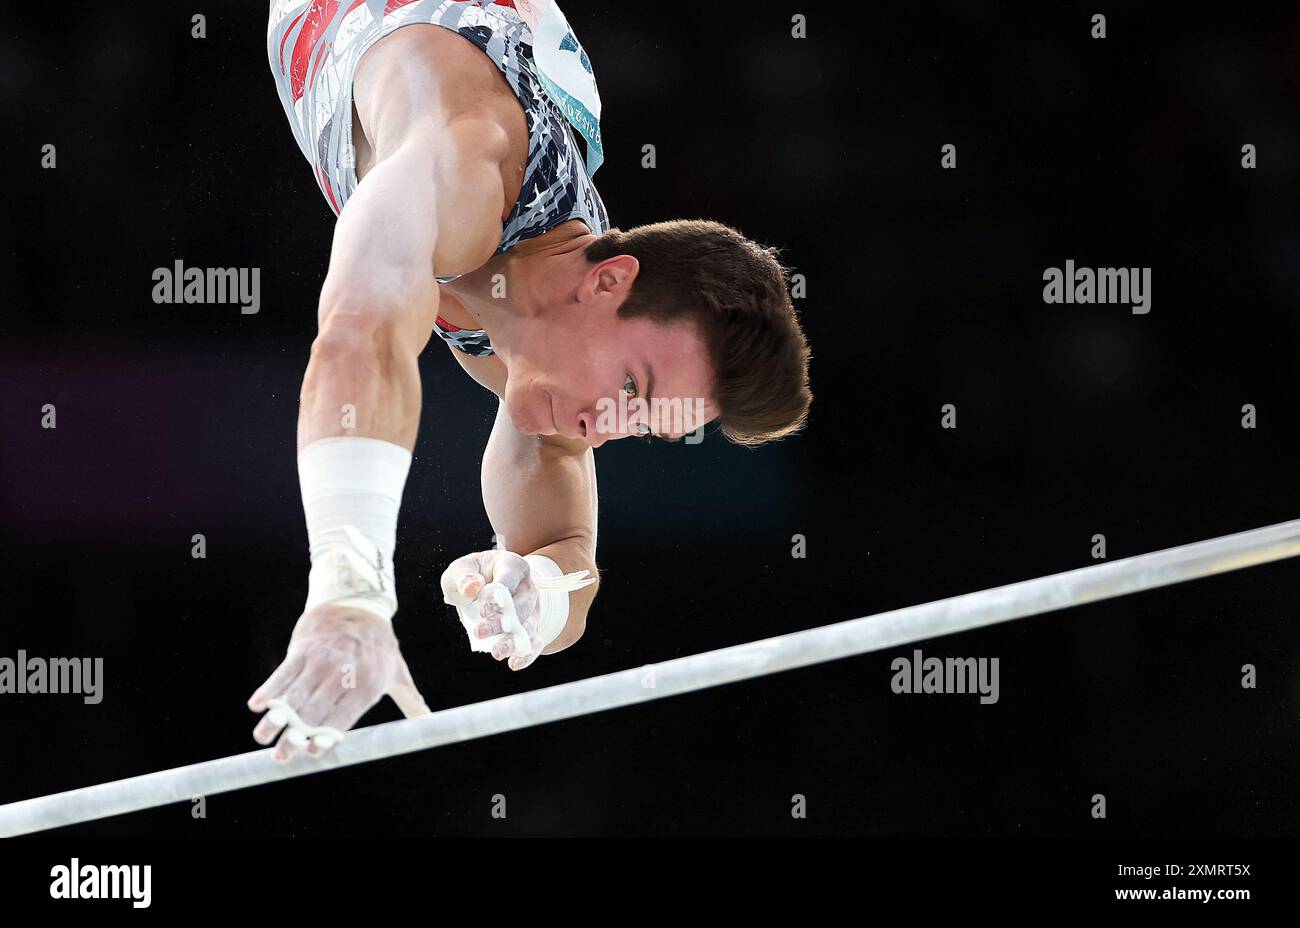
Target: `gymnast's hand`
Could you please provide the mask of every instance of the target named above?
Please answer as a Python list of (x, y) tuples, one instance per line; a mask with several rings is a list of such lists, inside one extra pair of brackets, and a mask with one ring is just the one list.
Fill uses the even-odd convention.
[(481, 641), (503, 635), (501, 611), (491, 594), (489, 584), (498, 583), (505, 585), (513, 600), (516, 612), (532, 644), (532, 654), (516, 655), (513, 640), (507, 635), (492, 643), (489, 652), (496, 661), (507, 661), (510, 669), (516, 671), (524, 669), (535, 661), (543, 646), (537, 628), (540, 598), (527, 561), (519, 554), (501, 550), (487, 550), (466, 555), (452, 562), (442, 575), (441, 582), (445, 602), (462, 609), (476, 603), (478, 607), (478, 622), (472, 627), (465, 625), (473, 646), (475, 638)]
[[(264, 712), (270, 699), (282, 698), (308, 726), (329, 726), (345, 732), (385, 695), (389, 693), (407, 718), (431, 712), (414, 683), (400, 649), (391, 622), (365, 610), (322, 603), (304, 613), (296, 623), (284, 661), (249, 699), (248, 706), (254, 712)], [(284, 761), (304, 750), (311, 756), (322, 752), (313, 739), (305, 748), (292, 744), (286, 732), (277, 743), (274, 759)], [(273, 722), (269, 713), (256, 726), (252, 735), (259, 744), (269, 745), (282, 733), (283, 725)]]

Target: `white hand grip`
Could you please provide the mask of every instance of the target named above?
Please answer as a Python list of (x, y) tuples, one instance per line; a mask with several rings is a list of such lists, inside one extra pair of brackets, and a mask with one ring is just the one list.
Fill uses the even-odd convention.
[[(517, 613), (511, 593), (505, 585), (495, 581), (484, 586), (474, 601), (466, 606), (459, 606), (447, 600), (448, 604), (456, 607), (462, 624), (468, 635), (472, 652), (491, 652), (498, 643), (508, 638), (513, 642), (513, 655), (528, 656), (533, 652), (531, 639)], [(566, 594), (593, 584), (597, 581), (588, 577), (588, 570), (584, 570), (553, 577), (531, 576), (540, 593), (557, 592)], [(500, 618), (502, 633), (484, 638), (477, 637), (477, 628), (480, 622), (480, 603), (490, 596), (502, 612)]]

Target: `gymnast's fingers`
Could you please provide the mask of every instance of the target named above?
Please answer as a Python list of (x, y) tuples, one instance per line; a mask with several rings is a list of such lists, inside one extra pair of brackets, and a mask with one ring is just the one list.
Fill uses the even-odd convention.
[(533, 633), (536, 629), (540, 599), (540, 593), (531, 576), (526, 576), (512, 592), (512, 597), (517, 615), (525, 630), (531, 638)]
[(453, 606), (464, 607), (472, 603), (486, 581), (483, 572), (482, 553), (470, 553), (452, 562), (441, 576), (441, 585), (445, 601)]
[(333, 707), (320, 724), (324, 726), (346, 731), (352, 728), (363, 715), (378, 702), (378, 698), (372, 698), (367, 694), (357, 689), (353, 689), (346, 692)]
[[(519, 563), (524, 565), (524, 573), (520, 575), (511, 570), (506, 573), (507, 582), (496, 578), (502, 575), (500, 571), (495, 572), (492, 583), (503, 583), (510, 595), (516, 614), (529, 630), (528, 621), (533, 619), (539, 602), (539, 592), (528, 571), (527, 563), (516, 557)], [(492, 595), (485, 594), (486, 586), (479, 593), (479, 619), (489, 621), (495, 621), (498, 634), (502, 631), (500, 618), (502, 611)]]
[[(315, 687), (319, 672), (306, 665), (305, 660), (299, 659), (294, 669), (296, 675), (289, 683), (287, 689), (279, 686), (269, 690), (265, 699), (282, 698), (296, 711), (304, 696), (311, 692)], [(253, 737), (259, 744), (270, 745), (285, 726), (286, 722), (277, 711), (273, 710), (263, 715), (253, 730)]]
[(397, 671), (395, 684), (390, 688), (389, 693), (406, 718), (429, 714), (431, 711), (415, 684), (404, 659), (399, 653), (398, 657), (399, 665)]
[(294, 729), (290, 728), (281, 734), (275, 745), (272, 758), (275, 762), (282, 763), (286, 762), (304, 751), (308, 740)]
[[(346, 694), (363, 688), (358, 687), (351, 689), (345, 688), (337, 678), (327, 676), (322, 678), (318, 686), (308, 697), (301, 707), (295, 709), (303, 723), (311, 728), (322, 725), (324, 720), (332, 711), (337, 702)], [(374, 695), (372, 688), (363, 691)], [(379, 697), (375, 695), (376, 702)]]
[(525, 669), (533, 663), (542, 652), (543, 642), (535, 633), (535, 629), (530, 629), (531, 651), (527, 656), (514, 655), (509, 658), (508, 665), (512, 671), (519, 671)]
[[(288, 705), (301, 715), (301, 709), (319, 686), (328, 681), (331, 675), (329, 667), (319, 662), (311, 662), (306, 664), (281, 697)], [(258, 743), (268, 745), (274, 740), (276, 735), (283, 727), (283, 722), (278, 720), (278, 713), (271, 712), (266, 714), (255, 728), (253, 734)]]
[[(309, 727), (316, 727), (338, 701), (344, 692), (328, 678), (324, 678), (306, 700), (300, 709), (296, 710), (303, 724)], [(303, 753), (314, 754), (321, 753), (311, 739), (302, 731), (291, 728), (282, 734), (276, 744), (273, 759), (280, 762), (286, 761)]]
[(263, 712), (266, 708), (267, 701), (281, 695), (305, 665), (306, 651), (292, 650), (276, 669), (249, 699), (247, 705), (252, 712)]
[(491, 581), (501, 583), (513, 594), (529, 576), (529, 565), (523, 557), (510, 551), (495, 551), (491, 566)]
[(285, 721), (280, 719), (279, 714), (273, 710), (264, 715), (258, 722), (252, 733), (255, 741), (263, 746), (270, 745), (285, 726)]

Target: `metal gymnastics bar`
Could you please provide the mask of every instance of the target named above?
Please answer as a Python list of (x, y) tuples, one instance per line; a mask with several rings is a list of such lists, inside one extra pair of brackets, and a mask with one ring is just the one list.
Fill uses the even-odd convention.
[(1287, 522), (1213, 539), (775, 637), (356, 730), (322, 757), (299, 756), (287, 763), (276, 763), (266, 749), (16, 802), (0, 806), (0, 837), (60, 827), (451, 744), (880, 650), (1300, 555), (1300, 519)]

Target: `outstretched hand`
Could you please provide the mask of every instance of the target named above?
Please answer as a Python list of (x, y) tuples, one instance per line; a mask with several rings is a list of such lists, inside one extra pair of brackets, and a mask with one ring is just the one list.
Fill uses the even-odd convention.
[[(264, 712), (270, 699), (282, 698), (308, 726), (327, 726), (347, 731), (386, 694), (390, 695), (407, 718), (431, 712), (415, 685), (399, 647), (391, 622), (363, 609), (325, 604), (306, 611), (295, 625), (285, 659), (249, 699), (248, 706), (252, 712)], [(323, 751), (313, 740), (305, 745), (293, 744), (282, 723), (268, 712), (252, 731), (256, 741), (266, 746), (276, 742), (275, 760), (284, 761), (301, 752), (315, 755)]]

